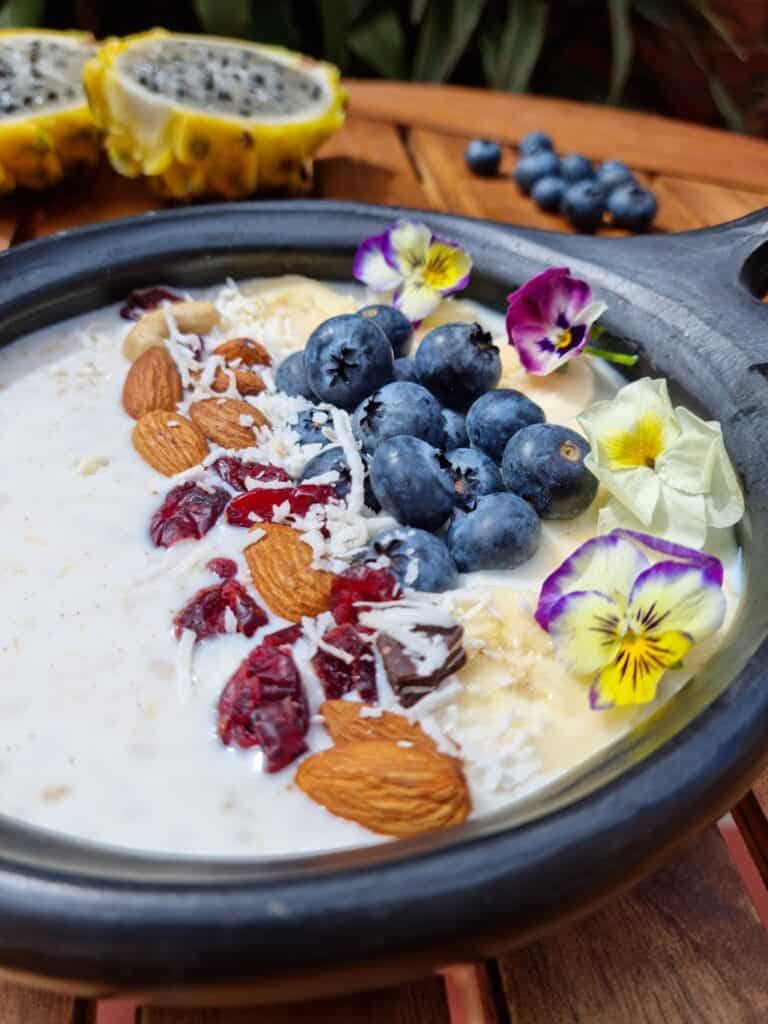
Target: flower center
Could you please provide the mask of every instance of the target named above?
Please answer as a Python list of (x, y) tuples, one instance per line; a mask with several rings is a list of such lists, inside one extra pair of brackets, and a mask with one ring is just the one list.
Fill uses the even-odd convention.
[(567, 349), (572, 345), (573, 339), (571, 328), (567, 328), (556, 332), (554, 340), (555, 348), (557, 351)]
[(654, 413), (646, 413), (635, 422), (629, 429), (617, 432), (607, 437), (603, 443), (604, 451), (611, 469), (626, 469), (644, 467), (655, 469), (656, 460), (664, 452), (664, 426), (660, 417)]

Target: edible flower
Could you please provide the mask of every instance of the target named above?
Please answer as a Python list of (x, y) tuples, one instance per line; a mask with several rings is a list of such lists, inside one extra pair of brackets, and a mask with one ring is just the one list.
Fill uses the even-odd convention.
[[(591, 681), (590, 704), (594, 710), (652, 702), (665, 671), (676, 666), (695, 643), (718, 630), (724, 620), (726, 602), (722, 591), (723, 567), (716, 557), (639, 532), (619, 528), (584, 543), (543, 582), (535, 617), (540, 626), (549, 633), (557, 653), (570, 671)], [(663, 556), (652, 564), (648, 552)]]
[(719, 423), (701, 419), (682, 406), (672, 408), (666, 381), (644, 378), (626, 385), (610, 400), (593, 403), (577, 418), (592, 448), (584, 462), (611, 495), (600, 512), (599, 527), (605, 530), (617, 525), (650, 530), (657, 535), (697, 548), (704, 547), (709, 527), (731, 527), (743, 517), (744, 502), (738, 479), (726, 452)]
[(377, 293), (392, 293), (392, 302), (415, 326), (437, 308), (443, 297), (462, 289), (468, 284), (471, 267), (471, 259), (468, 253), (455, 243), (434, 234), (426, 224), (409, 220), (398, 220), (384, 233), (367, 238), (359, 247), (354, 257), (353, 270), (355, 277)]
[(573, 277), (568, 268), (554, 268), (545, 271), (533, 278), (509, 296), (506, 323), (508, 342), (516, 348), (522, 366), (529, 374), (546, 376), (586, 350), (592, 325), (607, 308), (605, 303), (592, 300), (592, 290), (586, 282)]

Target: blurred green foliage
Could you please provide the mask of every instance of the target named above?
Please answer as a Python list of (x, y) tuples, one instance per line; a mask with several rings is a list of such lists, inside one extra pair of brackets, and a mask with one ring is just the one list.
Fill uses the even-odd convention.
[(517, 92), (527, 90), (637, 106), (659, 106), (652, 77), (636, 47), (637, 33), (654, 28), (674, 37), (689, 60), (705, 73), (713, 100), (724, 122), (736, 130), (743, 128), (740, 110), (706, 62), (707, 46), (717, 37), (739, 52), (709, 0), (156, 0), (116, 5), (107, 0), (7, 0), (0, 8), (1, 25), (49, 24), (60, 28), (81, 25), (99, 35), (136, 31), (158, 23), (177, 30), (196, 30), (280, 44), (334, 61), (345, 73), (438, 82), (454, 80)]

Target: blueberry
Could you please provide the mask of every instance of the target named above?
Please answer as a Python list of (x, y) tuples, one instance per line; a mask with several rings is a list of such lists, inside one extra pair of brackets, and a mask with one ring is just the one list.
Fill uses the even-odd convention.
[(559, 175), (560, 161), (553, 152), (546, 150), (527, 156), (523, 156), (517, 163), (513, 172), (513, 177), (524, 193), (528, 194), (536, 182), (546, 176)]
[(443, 446), (444, 432), (441, 407), (432, 393), (419, 384), (410, 382), (394, 382), (384, 386), (362, 401), (355, 411), (352, 420), (353, 433), (366, 452), (373, 453), (381, 442), (391, 437), (406, 435), (417, 437), (436, 447)]
[(309, 386), (318, 398), (350, 411), (367, 395), (393, 378), (393, 355), (392, 348), (384, 332), (370, 320), (355, 314), (342, 314), (333, 317), (320, 324), (311, 334), (305, 349), (305, 367)]
[(443, 450), (448, 451), (467, 446), (469, 442), (466, 426), (466, 419), (463, 414), (451, 409), (443, 408), (442, 413), (444, 431)]
[(653, 193), (635, 184), (625, 184), (612, 190), (607, 201), (608, 209), (616, 226), (633, 231), (639, 231), (647, 229), (653, 221), (657, 211), (657, 200)]
[[(307, 462), (299, 478), (300, 483), (333, 471), (338, 473), (339, 479), (334, 485), (337, 497), (343, 499), (347, 497), (351, 488), (351, 474), (344, 450), (339, 445), (324, 450)], [(371, 488), (369, 475), (366, 471), (364, 483), (364, 500), (366, 505), (374, 511), (379, 511), (380, 507)]]
[(529, 560), (538, 551), (541, 535), (541, 522), (529, 504), (516, 495), (503, 492), (479, 496), (474, 510), (467, 512), (457, 511), (451, 521), (446, 538), (448, 547), (458, 569), (463, 572), (492, 569), (512, 569)]
[(526, 135), (520, 142), (518, 149), (521, 156), (525, 156), (535, 154), (544, 151), (553, 151), (553, 144), (551, 139), (546, 133), (539, 131), (534, 131)]
[(441, 463), (438, 452), (423, 440), (406, 436), (398, 436), (384, 441), (378, 446), (371, 462), (371, 480), (374, 492), (384, 511), (396, 518), (401, 524), (436, 531), (446, 522), (454, 506), (454, 494), (450, 477)]
[(498, 172), (502, 154), (500, 146), (496, 142), (486, 139), (474, 139), (468, 145), (465, 151), (465, 158), (467, 165), (471, 171), (480, 176), (495, 176)]
[(473, 447), (480, 449), (496, 462), (501, 462), (505, 447), (510, 438), (521, 429), (531, 424), (544, 422), (545, 416), (542, 408), (520, 392), (512, 389), (498, 389), (481, 396), (471, 407), (467, 415), (467, 429), (470, 442)]
[(529, 502), (543, 519), (570, 519), (585, 511), (596, 497), (598, 481), (583, 463), (590, 450), (588, 443), (576, 431), (554, 424), (538, 424), (523, 429), (512, 438), (505, 449), (502, 465), (502, 475), (506, 488)]
[(635, 178), (630, 168), (620, 161), (616, 160), (606, 160), (598, 166), (596, 173), (597, 180), (605, 189), (608, 192), (620, 185), (635, 183)]
[(468, 510), (474, 508), (479, 496), (502, 491), (504, 487), (500, 471), (495, 463), (485, 453), (469, 447), (464, 447), (445, 453), (443, 457), (448, 471), (452, 477), (456, 503), (458, 507)]
[(531, 190), (531, 196), (540, 208), (547, 212), (556, 212), (560, 210), (561, 202), (566, 186), (565, 180), (556, 175), (547, 175), (536, 182)]
[(581, 231), (590, 232), (599, 227), (602, 222), (606, 206), (606, 193), (603, 187), (598, 182), (590, 180), (585, 180), (569, 185), (564, 194), (562, 204), (562, 209), (572, 226)]
[(561, 172), (562, 176), (567, 182), (572, 183), (582, 180), (593, 179), (595, 176), (595, 171), (589, 159), (582, 155), (577, 153), (572, 153), (561, 158)]
[(411, 323), (401, 311), (390, 305), (382, 304), (375, 304), (364, 307), (359, 310), (359, 315), (371, 321), (383, 331), (391, 345), (395, 357), (406, 356), (410, 349), (413, 335), (413, 328)]
[(497, 384), (501, 373), (501, 365), (499, 351), (492, 341), (491, 335), (476, 323), (450, 323), (437, 326), (425, 336), (415, 355), (417, 380), (435, 394), (442, 404), (458, 410), (467, 408), (474, 400)]
[(402, 527), (380, 534), (355, 561), (385, 563), (402, 585), (421, 591), (436, 593), (454, 588), (458, 584), (456, 567), (445, 543), (434, 535), (424, 530)]
[(413, 358), (409, 356), (403, 356), (394, 360), (394, 378), (396, 381), (409, 382), (416, 382), (416, 377), (415, 364)]
[(299, 435), (299, 445), (314, 444), (322, 444), (327, 445), (329, 441), (326, 433), (332, 422), (329, 413), (317, 408), (308, 408), (300, 411), (288, 421), (288, 426)]
[(276, 373), (276, 385), (279, 391), (291, 396), (311, 399), (315, 398), (308, 383), (304, 361), (304, 350), (288, 355), (280, 364)]

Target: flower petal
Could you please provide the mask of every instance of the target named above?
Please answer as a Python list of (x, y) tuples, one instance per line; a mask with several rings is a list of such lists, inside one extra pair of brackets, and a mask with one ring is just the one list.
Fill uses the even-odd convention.
[(580, 324), (585, 325), (587, 329), (587, 333), (596, 320), (606, 311), (608, 307), (606, 303), (601, 301), (592, 301), (576, 314), (572, 322), (574, 324)]
[(403, 278), (407, 278), (418, 272), (423, 271), (427, 261), (427, 255), (432, 237), (432, 233), (428, 226), (420, 222), (407, 220), (400, 220), (389, 230), (387, 242), (388, 246), (387, 255), (388, 261), (398, 269)]
[(446, 241), (438, 240), (433, 240), (428, 249), (426, 263), (424, 270), (424, 283), (445, 295), (465, 287), (468, 282), (471, 268), (471, 260), (469, 256), (463, 249)]
[(398, 270), (387, 261), (387, 254), (389, 250), (388, 239), (389, 231), (379, 235), (373, 236), (365, 240), (357, 249), (353, 263), (353, 271), (355, 278), (361, 281), (377, 292), (385, 292), (393, 290), (401, 283), (402, 277)]
[(554, 318), (549, 315), (552, 307), (552, 295), (559, 293), (563, 281), (570, 277), (569, 268), (551, 268), (534, 277), (508, 296), (507, 325), (526, 324), (554, 325)]
[(715, 556), (687, 546), (671, 542), (660, 537), (629, 529), (616, 529), (616, 535), (626, 538), (642, 548), (667, 556), (666, 560), (680, 560), (689, 565), (697, 566), (704, 571), (707, 582), (713, 583), (718, 587), (722, 586), (724, 577), (723, 565), (719, 559)]
[(599, 591), (576, 591), (565, 594), (551, 610), (548, 629), (558, 655), (572, 673), (591, 676), (612, 661), (618, 652), (624, 629), (623, 619), (624, 609), (614, 601)]
[(719, 629), (724, 619), (726, 603), (722, 588), (710, 579), (705, 568), (665, 560), (653, 566), (638, 577), (631, 591), (627, 616), (629, 626), (633, 631), (654, 634), (671, 631), (686, 634), (693, 644)]
[(671, 666), (680, 661), (691, 647), (690, 638), (683, 633), (668, 631), (657, 635), (629, 635), (624, 639), (612, 664), (605, 668), (594, 682), (590, 696), (590, 702), (593, 709), (599, 709), (649, 703), (655, 698), (659, 683), (665, 671)]
[(615, 601), (624, 603), (634, 581), (641, 572), (648, 568), (650, 562), (633, 542), (616, 534), (610, 534), (591, 539), (580, 546), (552, 573), (543, 581), (535, 617), (541, 628), (548, 630), (552, 610), (565, 593), (569, 592), (598, 590), (611, 596)]
[(442, 299), (441, 293), (427, 285), (411, 279), (406, 281), (394, 292), (393, 303), (415, 326), (438, 307)]

